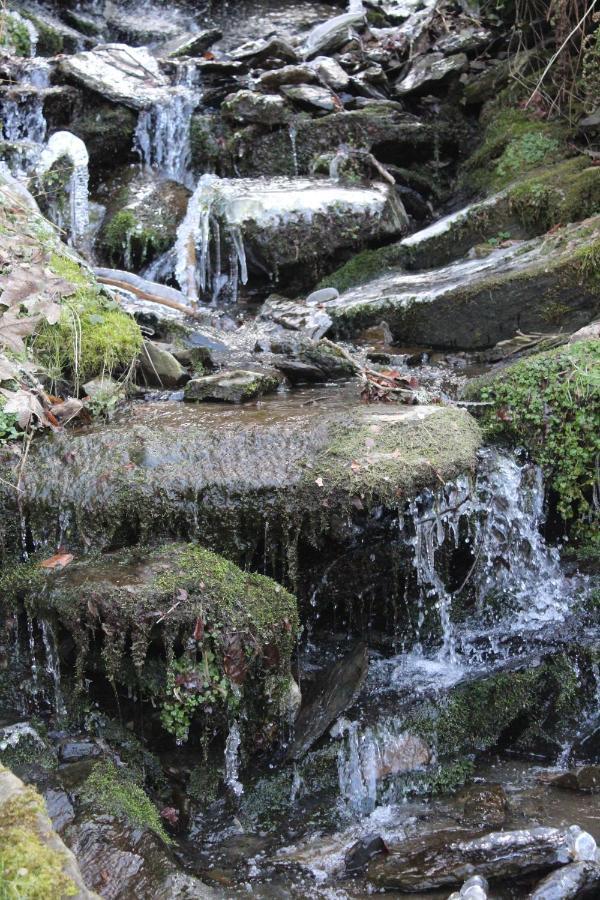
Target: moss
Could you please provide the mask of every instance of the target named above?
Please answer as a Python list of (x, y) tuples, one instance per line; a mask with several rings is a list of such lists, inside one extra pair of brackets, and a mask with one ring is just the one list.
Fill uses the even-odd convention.
[(593, 500), (597, 482), (597, 461), (600, 450), (600, 342), (586, 341), (558, 348), (521, 361), (502, 373), (480, 392), (482, 399), (494, 403), (485, 418), (485, 427), (489, 436), (525, 446), (534, 460), (542, 466), (550, 489), (556, 494), (558, 511), (577, 539), (598, 541), (599, 514)]
[[(42, 798), (31, 788), (26, 788), (0, 806), (0, 900), (63, 900), (78, 893), (77, 887), (64, 871), (66, 857), (58, 850), (54, 849), (44, 842), (39, 833), (41, 815), (45, 815), (45, 808)], [(3, 770), (0, 765), (0, 776)]]
[(29, 57), (31, 54), (31, 39), (27, 28), (22, 20), (7, 12), (0, 12), (0, 46), (13, 51), (18, 55), (24, 57)]
[(342, 293), (350, 288), (364, 283), (385, 273), (385, 271), (397, 267), (403, 263), (406, 255), (399, 243), (389, 246), (372, 250), (365, 250), (357, 254), (334, 272), (321, 280), (317, 288), (334, 287)]
[(33, 23), (38, 34), (38, 44), (37, 51), (39, 55), (51, 57), (62, 53), (64, 49), (64, 41), (63, 37), (58, 30), (48, 23), (27, 10), (23, 10), (22, 15)]
[(122, 820), (134, 828), (147, 829), (151, 831), (167, 844), (171, 842), (165, 830), (156, 807), (128, 770), (118, 767), (112, 761), (102, 761), (95, 764), (82, 789), (82, 799), (90, 804), (94, 812), (113, 816)]
[(518, 183), (509, 189), (509, 207), (523, 226), (533, 233), (549, 230), (553, 226), (577, 221), (600, 213), (600, 169), (589, 165), (589, 159), (579, 156), (533, 173), (528, 179)]
[(102, 238), (102, 245), (111, 264), (137, 270), (157, 256), (166, 251), (172, 243), (168, 235), (160, 234), (158, 230), (144, 225), (139, 221), (132, 209), (122, 209), (112, 218), (104, 231)]
[(497, 190), (509, 184), (524, 173), (537, 168), (542, 164), (555, 163), (567, 155), (566, 143), (567, 131), (566, 125), (539, 120), (534, 115), (523, 110), (513, 108), (503, 110), (495, 114), (486, 125), (483, 142), (464, 165), (461, 177), (463, 185), (473, 193), (485, 190)]
[(36, 355), (46, 369), (53, 382), (69, 377), (77, 388), (86, 381), (100, 375), (109, 375), (127, 369), (139, 355), (143, 341), (141, 332), (133, 317), (122, 312), (116, 303), (105, 296), (99, 286), (86, 276), (80, 266), (68, 257), (54, 253), (51, 259), (51, 270), (77, 285), (77, 290), (73, 295), (64, 299), (60, 321), (55, 325), (43, 324), (36, 334), (33, 344)]

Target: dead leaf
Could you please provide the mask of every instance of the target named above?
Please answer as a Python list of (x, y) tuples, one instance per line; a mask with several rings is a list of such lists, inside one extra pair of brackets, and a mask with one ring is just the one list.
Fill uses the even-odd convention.
[(280, 654), (279, 649), (276, 644), (271, 643), (266, 645), (263, 649), (263, 663), (266, 669), (270, 669), (277, 668), (280, 662)]
[(200, 642), (203, 640), (205, 627), (203, 619), (199, 616), (196, 621), (194, 630), (193, 634), (193, 638), (196, 642)]
[(58, 553), (53, 556), (40, 562), (40, 566), (47, 569), (60, 569), (65, 567), (73, 561), (75, 555), (68, 553)]
[(245, 681), (247, 674), (247, 664), (245, 656), (243, 643), (240, 635), (236, 633), (225, 635), (224, 642), (224, 652), (223, 665), (225, 674), (236, 684), (240, 685)]

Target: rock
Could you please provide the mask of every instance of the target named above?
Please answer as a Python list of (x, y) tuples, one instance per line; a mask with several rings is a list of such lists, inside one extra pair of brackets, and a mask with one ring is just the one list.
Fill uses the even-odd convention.
[(291, 111), (283, 98), (276, 94), (261, 94), (248, 90), (241, 90), (236, 93), (228, 96), (222, 105), (221, 112), (224, 117), (232, 119), (238, 122), (251, 123), (256, 123), (267, 125), (285, 124), (291, 119)]
[(184, 399), (188, 401), (210, 401), (230, 403), (241, 403), (256, 399), (264, 394), (277, 390), (280, 382), (274, 375), (261, 372), (241, 370), (224, 371), (214, 375), (191, 379), (187, 384), (184, 393)]
[(164, 103), (169, 94), (169, 81), (161, 72), (155, 59), (145, 48), (135, 48), (122, 44), (106, 44), (89, 51), (76, 54), (65, 58), (58, 64), (62, 74), (89, 89), (116, 103), (121, 103), (135, 110), (148, 109), (157, 104)]
[(318, 340), (326, 334), (332, 324), (330, 316), (321, 309), (317, 308), (314, 304), (308, 305), (273, 294), (268, 298), (260, 309), (258, 314), (259, 320), (272, 322), (288, 330), (295, 331), (312, 340)]
[(218, 28), (211, 28), (195, 33), (187, 33), (179, 36), (168, 41), (155, 51), (155, 55), (161, 57), (175, 59), (182, 57), (193, 57), (200, 56), (216, 42), (222, 38), (223, 34)]
[(447, 900), (487, 900), (489, 887), (486, 879), (476, 875), (466, 880), (459, 891), (452, 894)]
[(564, 866), (546, 876), (529, 895), (529, 900), (572, 900), (579, 897), (595, 895), (594, 891), (600, 891), (600, 865), (595, 862), (575, 862)]
[(363, 343), (388, 346), (393, 343), (393, 336), (387, 322), (383, 321), (366, 329), (358, 336), (358, 340)]
[(96, 195), (107, 208), (96, 242), (99, 262), (115, 268), (138, 271), (172, 248), (175, 241), (178, 228), (185, 215), (190, 194), (189, 190), (177, 182), (159, 177), (154, 172), (140, 171), (128, 166), (125, 170), (118, 170), (98, 188)]
[(290, 85), (306, 83), (316, 79), (316, 74), (309, 65), (303, 64), (301, 65), (290, 65), (277, 69), (269, 70), (261, 73), (256, 82), (256, 86), (262, 90), (268, 91), (274, 91), (284, 85)]
[(444, 54), (466, 53), (467, 54), (478, 50), (493, 41), (494, 37), (490, 31), (484, 28), (473, 26), (460, 31), (446, 34), (435, 43), (434, 49)]
[(395, 84), (395, 93), (402, 97), (412, 93), (416, 94), (433, 90), (453, 76), (458, 76), (468, 65), (467, 56), (461, 53), (454, 56), (446, 57), (439, 53), (432, 53), (417, 58), (411, 65), (409, 73)]
[(99, 900), (98, 895), (87, 889), (76, 859), (54, 830), (41, 799), (32, 789), (27, 787), (7, 769), (0, 764), (0, 859), (3, 855), (1, 848), (11, 848), (10, 858), (2, 860), (2, 884), (8, 895), (21, 896), (20, 880), (29, 868), (36, 872), (38, 886), (47, 893), (43, 896), (71, 896), (76, 900)]
[(342, 91), (349, 87), (350, 81), (350, 77), (342, 67), (335, 59), (325, 56), (318, 56), (310, 61), (309, 65), (315, 74), (322, 83), (334, 91)]
[(585, 326), (572, 334), (569, 339), (569, 343), (575, 343), (579, 341), (585, 341), (595, 339), (600, 339), (600, 321), (597, 321)]
[(316, 343), (306, 343), (296, 350), (290, 359), (276, 359), (273, 364), (294, 384), (300, 382), (322, 382), (353, 377), (358, 373), (359, 367), (344, 353), (331, 342), (326, 340), (321, 340)]
[(339, 295), (339, 291), (334, 288), (324, 288), (313, 292), (306, 297), (305, 302), (308, 306), (313, 305), (318, 305), (327, 301), (336, 299)]
[(180, 362), (174, 357), (172, 353), (153, 342), (145, 341), (139, 357), (142, 371), (146, 382), (151, 385), (167, 388), (175, 388), (186, 382), (189, 377)]
[(562, 789), (578, 791), (589, 793), (597, 793), (600, 789), (600, 766), (594, 765), (586, 765), (572, 771), (558, 774), (549, 781), (551, 785)]
[(243, 45), (231, 53), (232, 59), (242, 61), (252, 66), (263, 63), (270, 59), (275, 60), (282, 60), (288, 62), (294, 63), (298, 62), (298, 56), (294, 48), (288, 41), (277, 37), (272, 37), (267, 39), (250, 42)]
[(378, 888), (411, 892), (432, 890), (446, 886), (462, 884), (465, 874), (475, 869), (485, 878), (508, 878), (529, 875), (567, 862), (569, 858), (568, 833), (563, 829), (540, 827), (528, 829), (484, 834), (459, 830), (439, 832), (410, 840), (400, 844), (387, 844), (388, 854), (371, 862), (367, 871), (368, 881)]
[(368, 666), (368, 648), (360, 643), (355, 649), (320, 675), (310, 697), (304, 701), (294, 725), (294, 737), (287, 750), (287, 758), (299, 760), (324, 733), (334, 720), (338, 718), (351, 703), (366, 677)]
[(309, 33), (303, 47), (303, 56), (308, 59), (325, 52), (330, 52), (337, 49), (347, 42), (352, 33), (353, 27), (358, 26), (364, 22), (365, 14), (362, 9), (358, 11), (354, 11), (342, 14), (315, 26)]
[(294, 85), (285, 85), (281, 87), (281, 91), (287, 99), (302, 106), (306, 106), (327, 111), (333, 111), (339, 108), (339, 101), (331, 91), (325, 88), (307, 84), (298, 84)]
[(75, 819), (75, 812), (73, 804), (67, 792), (61, 788), (49, 787), (43, 791), (43, 795), (48, 815), (55, 830), (60, 833)]
[(403, 232), (408, 224), (406, 214), (391, 185), (375, 183), (368, 187), (346, 187), (333, 181), (303, 178), (285, 179), (220, 179), (215, 176), (203, 175), (178, 233), (176, 276), (185, 295), (195, 294), (197, 287), (206, 277), (206, 254), (196, 253), (196, 277), (191, 279), (188, 258), (190, 240), (198, 241), (204, 209), (211, 209), (209, 225), (211, 242), (221, 241), (221, 259), (227, 259), (231, 251), (241, 261), (240, 278), (244, 284), (253, 270), (264, 279), (265, 272), (278, 272), (279, 278), (287, 280), (288, 290), (292, 284), (301, 288), (311, 281), (311, 264), (328, 259), (344, 247), (355, 247)]
[(476, 784), (467, 788), (461, 793), (460, 798), (464, 803), (462, 820), (466, 825), (475, 826), (502, 826), (506, 820), (508, 808), (508, 799), (504, 788), (498, 784), (486, 784), (480, 785)]
[(59, 758), (62, 763), (70, 763), (86, 759), (98, 757), (103, 753), (100, 747), (94, 740), (81, 739), (81, 740), (66, 739), (59, 747)]
[(590, 230), (600, 226), (600, 216), (579, 225), (568, 226), (548, 237), (495, 250), (484, 259), (459, 262), (433, 272), (410, 273), (397, 269), (360, 287), (342, 293), (338, 299), (324, 304), (324, 308), (334, 321), (331, 332), (336, 337), (350, 337), (384, 318), (388, 323), (396, 342), (429, 346), (435, 348), (482, 349), (512, 337), (517, 331), (547, 333), (551, 315), (553, 325), (566, 329), (575, 329), (598, 314), (599, 300), (592, 282), (583, 276), (581, 262), (590, 243)]
[(354, 844), (347, 852), (345, 856), (345, 866), (347, 874), (355, 874), (360, 871), (375, 857), (386, 852), (386, 844), (380, 836), (376, 835), (372, 835), (361, 839)]

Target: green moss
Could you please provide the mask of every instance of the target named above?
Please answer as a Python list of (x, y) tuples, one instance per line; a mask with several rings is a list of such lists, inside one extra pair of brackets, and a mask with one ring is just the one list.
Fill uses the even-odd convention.
[(128, 268), (137, 269), (169, 248), (170, 242), (167, 235), (162, 235), (155, 229), (143, 225), (137, 218), (132, 209), (123, 209), (114, 215), (104, 232), (102, 242), (110, 262), (114, 265), (124, 265)]
[[(45, 808), (42, 798), (31, 788), (27, 788), (0, 806), (0, 900), (63, 900), (78, 893), (77, 887), (64, 871), (65, 855), (44, 843), (39, 834), (39, 815), (45, 815)], [(0, 775), (3, 770), (0, 765)]]
[(106, 376), (127, 369), (138, 356), (143, 342), (141, 332), (133, 317), (122, 312), (116, 303), (106, 297), (101, 290), (74, 261), (64, 256), (53, 254), (51, 261), (52, 270), (77, 285), (77, 292), (63, 300), (61, 319), (56, 325), (42, 324), (33, 341), (34, 351), (54, 383), (69, 377), (78, 388), (84, 382), (97, 376)]
[(63, 52), (64, 46), (64, 40), (59, 31), (37, 16), (23, 9), (22, 15), (33, 23), (38, 33), (38, 55), (49, 56), (47, 57), (55, 56)]
[(525, 228), (536, 233), (547, 230), (558, 224), (566, 224), (592, 216), (600, 212), (600, 169), (589, 165), (589, 159), (579, 156), (534, 173), (527, 179), (510, 188), (509, 193), (509, 205), (511, 210)]
[(492, 409), (486, 414), (485, 425), (488, 435), (525, 446), (533, 457), (543, 468), (549, 488), (556, 493), (558, 511), (578, 540), (598, 539), (599, 513), (594, 504), (593, 493), (597, 484), (597, 461), (600, 450), (600, 341), (585, 341), (559, 348), (519, 362), (501, 374), (481, 392), (482, 399), (493, 403)]
[(483, 142), (464, 165), (461, 180), (470, 191), (496, 190), (509, 184), (526, 172), (537, 168), (542, 164), (550, 164), (558, 161), (567, 155), (565, 143), (566, 135), (566, 126), (537, 119), (534, 115), (519, 109), (505, 109), (495, 114), (486, 125)]
[(384, 274), (386, 270), (398, 267), (404, 260), (405, 255), (399, 243), (373, 250), (365, 250), (357, 254), (334, 272), (321, 280), (317, 288), (334, 287), (342, 293), (352, 287), (365, 283), (374, 278)]
[(25, 24), (13, 15), (7, 12), (0, 12), (0, 46), (13, 51), (18, 55), (24, 57), (29, 57), (31, 54), (31, 41), (29, 33)]
[(82, 789), (82, 799), (90, 804), (95, 813), (110, 815), (125, 821), (129, 825), (135, 828), (147, 829), (151, 831), (167, 844), (171, 842), (165, 830), (156, 807), (127, 769), (118, 767), (111, 761), (103, 761), (95, 764)]

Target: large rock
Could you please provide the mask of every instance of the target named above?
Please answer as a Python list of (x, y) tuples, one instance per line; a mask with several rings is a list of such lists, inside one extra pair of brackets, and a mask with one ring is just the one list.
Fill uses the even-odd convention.
[(332, 332), (337, 335), (354, 336), (364, 328), (386, 319), (397, 342), (444, 348), (475, 349), (489, 347), (514, 335), (517, 331), (542, 332), (558, 328), (573, 330), (588, 323), (600, 310), (600, 301), (596, 286), (586, 267), (586, 254), (593, 245), (595, 231), (600, 225), (600, 216), (578, 225), (569, 226), (545, 238), (494, 250), (482, 259), (469, 259), (441, 269), (414, 273), (396, 269), (360, 287), (348, 290), (336, 299), (323, 305), (333, 320)]
[(291, 120), (291, 110), (282, 97), (277, 94), (261, 94), (248, 90), (241, 90), (227, 97), (221, 108), (222, 115), (226, 118), (243, 123), (260, 123), (266, 125), (272, 125), (285, 124)]
[[(264, 278), (265, 272), (285, 274), (300, 284), (310, 283), (311, 271), (343, 247), (356, 246), (402, 233), (409, 223), (403, 207), (391, 186), (377, 183), (363, 187), (346, 187), (329, 180), (306, 179), (222, 179), (204, 175), (200, 181), (178, 233), (176, 274), (182, 289), (187, 296), (195, 296), (197, 280), (205, 288), (208, 274), (208, 258), (204, 228), (212, 230), (212, 244), (221, 241), (221, 259), (227, 258), (226, 249), (239, 260), (240, 281), (245, 284), (251, 272)], [(222, 274), (212, 272), (212, 292), (221, 282)]]
[(460, 53), (446, 58), (442, 53), (432, 53), (417, 58), (411, 65), (410, 70), (406, 76), (396, 83), (395, 88), (396, 93), (402, 97), (409, 94), (431, 91), (441, 83), (445, 83), (452, 76), (456, 77), (468, 66), (468, 60), (465, 54)]
[(280, 381), (277, 375), (260, 372), (243, 370), (223, 371), (217, 374), (192, 379), (185, 387), (184, 396), (187, 401), (207, 401), (231, 403), (241, 403), (256, 399), (264, 394), (272, 392), (278, 388)]
[(432, 890), (440, 887), (460, 884), (474, 871), (485, 877), (506, 878), (541, 872), (570, 860), (569, 835), (566, 829), (537, 827), (518, 831), (484, 834), (458, 830), (441, 832), (388, 846), (388, 854), (372, 861), (368, 868), (368, 880), (379, 889), (414, 892)]
[(36, 792), (26, 786), (7, 769), (0, 765), (0, 870), (2, 874), (2, 886), (8, 892), (5, 896), (26, 897), (72, 897), (76, 900), (99, 900), (99, 896), (87, 888), (74, 855), (64, 844), (53, 828), (42, 799)]
[(146, 49), (130, 47), (125, 44), (109, 44), (99, 46), (92, 50), (70, 56), (62, 60), (60, 66), (63, 75), (114, 102), (121, 103), (137, 110), (143, 110), (165, 101), (168, 95), (169, 81), (161, 72), (155, 58)]

